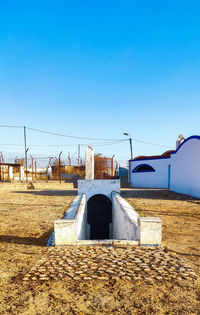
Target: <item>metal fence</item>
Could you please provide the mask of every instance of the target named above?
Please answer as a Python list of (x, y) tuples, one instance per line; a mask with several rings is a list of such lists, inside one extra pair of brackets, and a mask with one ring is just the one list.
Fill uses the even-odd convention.
[(114, 169), (114, 163), (113, 158), (109, 158), (103, 157), (95, 156), (94, 161), (94, 178), (97, 179), (111, 179), (115, 176)]
[[(69, 153), (67, 157), (67, 155), (57, 156), (46, 156), (37, 154), (27, 155), (27, 163), (23, 152), (0, 152), (0, 181), (12, 180), (21, 181), (32, 181), (55, 180), (71, 181), (73, 182), (80, 178), (85, 178), (85, 160), (80, 157), (78, 158), (71, 158)], [(118, 164), (113, 158), (109, 158), (97, 156), (95, 156), (94, 161), (94, 169), (95, 179), (111, 179), (119, 175), (119, 169)]]
[(81, 157), (77, 158), (70, 158), (70, 156), (56, 157), (57, 156), (31, 155), (27, 155), (27, 163), (23, 153), (19, 152), (0, 152), (0, 181), (14, 180), (23, 181), (29, 181), (52, 180), (61, 180), (72, 181), (75, 179), (84, 177), (85, 171), (84, 161)]

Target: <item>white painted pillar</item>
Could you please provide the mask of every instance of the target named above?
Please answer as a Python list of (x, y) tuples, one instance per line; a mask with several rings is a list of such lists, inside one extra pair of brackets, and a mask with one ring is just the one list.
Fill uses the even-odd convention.
[(9, 168), (9, 179), (12, 180), (13, 180), (13, 167), (11, 165)]
[(24, 179), (24, 166), (20, 166), (20, 181), (23, 181)]
[(94, 151), (92, 147), (88, 146), (85, 153), (86, 153), (85, 164), (85, 179), (94, 179)]

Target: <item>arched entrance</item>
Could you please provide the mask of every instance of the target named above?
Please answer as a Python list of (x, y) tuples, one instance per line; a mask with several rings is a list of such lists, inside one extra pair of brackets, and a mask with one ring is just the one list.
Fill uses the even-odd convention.
[(112, 203), (110, 199), (104, 195), (98, 194), (93, 196), (88, 200), (87, 205), (87, 221), (90, 225), (90, 239), (109, 239), (109, 224), (112, 223)]

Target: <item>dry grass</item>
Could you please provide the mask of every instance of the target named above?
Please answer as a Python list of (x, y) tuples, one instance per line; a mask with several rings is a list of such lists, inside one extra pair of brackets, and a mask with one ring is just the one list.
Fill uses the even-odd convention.
[[(60, 281), (32, 284), (24, 284), (20, 279), (15, 277), (18, 273), (27, 271), (33, 266), (40, 256), (44, 255), (46, 251), (45, 244), (52, 230), (54, 219), (62, 217), (77, 192), (69, 184), (45, 183), (36, 185), (36, 189), (32, 191), (27, 190), (26, 185), (0, 184), (0, 218), (1, 222), (0, 235), (0, 314), (103, 314), (200, 314), (200, 286), (198, 282), (162, 283), (153, 286), (142, 283), (122, 280), (116, 281), (93, 281), (87, 282)], [(161, 216), (163, 220), (163, 236), (164, 244), (168, 246), (169, 250), (173, 250), (179, 253), (197, 269), (199, 268), (200, 256), (199, 248), (200, 242), (199, 222), (200, 210), (200, 205), (193, 199), (186, 198), (166, 191), (124, 190), (123, 194), (128, 198), (130, 203), (143, 215), (152, 215)]]

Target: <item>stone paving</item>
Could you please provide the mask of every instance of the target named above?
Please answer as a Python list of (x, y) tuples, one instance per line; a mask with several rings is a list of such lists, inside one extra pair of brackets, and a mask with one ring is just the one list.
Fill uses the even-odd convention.
[(34, 281), (48, 281), (56, 279), (72, 279), (76, 281), (84, 280), (99, 279), (103, 280), (120, 278), (130, 280), (137, 280), (154, 281), (192, 279), (196, 279), (195, 273), (184, 261), (184, 260), (175, 254), (166, 252), (162, 247), (150, 247), (128, 246), (107, 246), (91, 245), (89, 246), (66, 246), (49, 248), (46, 256), (39, 260), (35, 267), (34, 267), (23, 277), (23, 281), (27, 282)]

